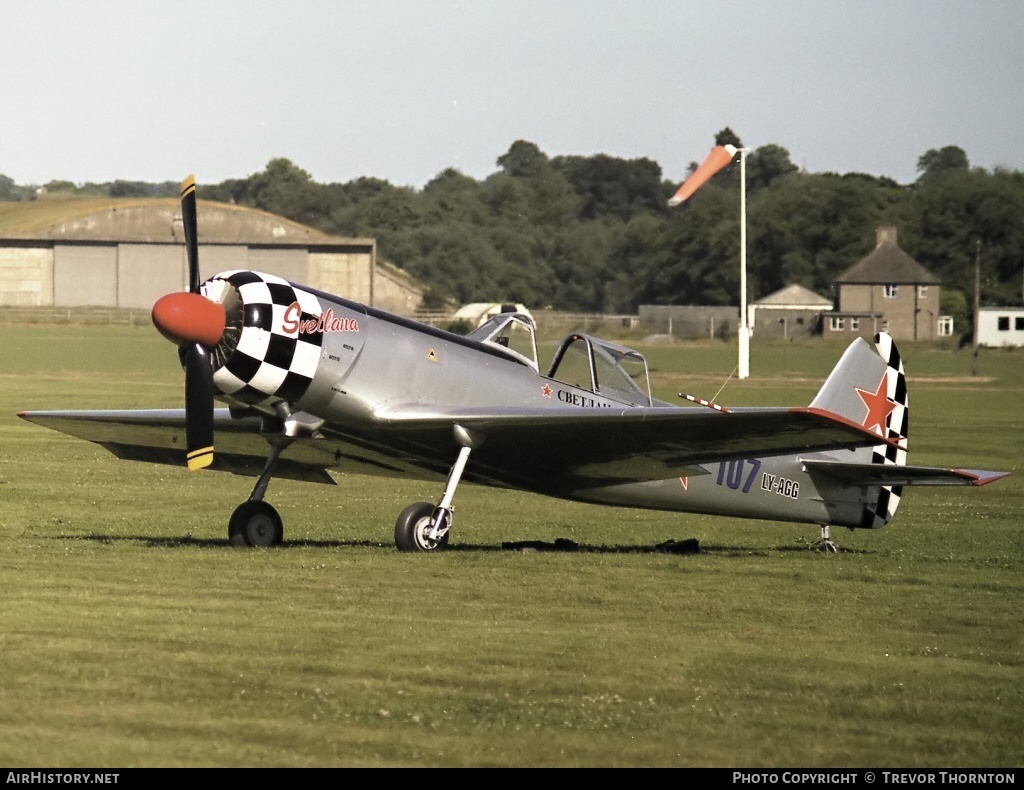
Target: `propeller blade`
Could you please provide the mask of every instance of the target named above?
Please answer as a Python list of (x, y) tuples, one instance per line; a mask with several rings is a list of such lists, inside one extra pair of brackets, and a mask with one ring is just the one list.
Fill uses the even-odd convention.
[(214, 462), (214, 399), (216, 390), (210, 349), (218, 343), (224, 330), (224, 309), (222, 305), (208, 300), (200, 292), (196, 187), (194, 175), (190, 175), (181, 183), (181, 207), (189, 274), (189, 292), (164, 295), (154, 306), (152, 316), (154, 324), (165, 337), (179, 344), (179, 350), (185, 370), (185, 400), (187, 463), (190, 470), (204, 469)]
[(213, 378), (213, 370), (209, 353), (202, 344), (196, 343), (185, 348), (185, 376), (186, 380), (185, 397), (187, 453), (188, 470), (197, 470), (210, 466), (214, 459), (214, 400), (215, 388)]
[(181, 183), (181, 205), (189, 273), (189, 291), (198, 294), (200, 286), (200, 278), (198, 254), (197, 205), (195, 175), (190, 175)]

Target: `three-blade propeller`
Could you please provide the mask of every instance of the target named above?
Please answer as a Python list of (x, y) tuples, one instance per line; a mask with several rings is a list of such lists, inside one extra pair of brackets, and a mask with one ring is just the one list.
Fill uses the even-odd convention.
[(210, 351), (222, 338), (226, 323), (226, 314), (223, 305), (206, 298), (200, 291), (201, 282), (198, 255), (196, 184), (194, 175), (182, 181), (181, 202), (189, 276), (189, 291), (168, 294), (160, 298), (153, 307), (152, 318), (156, 327), (165, 337), (179, 345), (185, 369), (185, 397), (187, 462), (190, 470), (202, 469), (212, 464), (214, 457), (214, 401), (215, 389)]

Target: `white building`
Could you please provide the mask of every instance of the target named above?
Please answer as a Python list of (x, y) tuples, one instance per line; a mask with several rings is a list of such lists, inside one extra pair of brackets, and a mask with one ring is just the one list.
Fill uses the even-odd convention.
[(833, 309), (832, 301), (798, 284), (791, 284), (755, 302), (748, 307), (748, 324), (754, 334), (764, 337), (780, 337), (787, 339), (817, 334), (820, 330), (822, 313), (830, 313)]
[(978, 342), (979, 346), (996, 347), (1017, 347), (1024, 346), (1024, 307), (988, 307), (979, 309), (978, 318)]

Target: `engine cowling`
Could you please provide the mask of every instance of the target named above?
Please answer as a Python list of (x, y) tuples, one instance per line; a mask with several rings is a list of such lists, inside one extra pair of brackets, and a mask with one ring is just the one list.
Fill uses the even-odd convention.
[(318, 297), (275, 275), (246, 270), (219, 273), (201, 285), (201, 294), (224, 307), (226, 317), (223, 335), (211, 352), (215, 387), (228, 403), (240, 407), (254, 407), (273, 414), (275, 405), (284, 402), (293, 405), (303, 397), (315, 377), (320, 361), (324, 334), (322, 324), (323, 308)]

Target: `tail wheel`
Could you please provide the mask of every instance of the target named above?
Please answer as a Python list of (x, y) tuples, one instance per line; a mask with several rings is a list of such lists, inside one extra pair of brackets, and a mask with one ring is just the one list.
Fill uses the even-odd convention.
[(233, 546), (248, 547), (272, 547), (281, 544), (283, 537), (283, 523), (281, 517), (271, 505), (263, 501), (250, 500), (241, 504), (233, 513), (229, 523), (229, 541)]
[(400, 515), (396, 521), (395, 530), (395, 544), (399, 551), (408, 552), (427, 552), (441, 550), (447, 547), (450, 533), (450, 514), (446, 514), (441, 534), (436, 536), (432, 536), (434, 514), (436, 510), (435, 505), (427, 502), (420, 502), (409, 505)]

